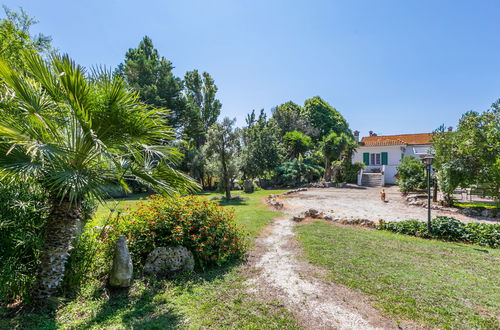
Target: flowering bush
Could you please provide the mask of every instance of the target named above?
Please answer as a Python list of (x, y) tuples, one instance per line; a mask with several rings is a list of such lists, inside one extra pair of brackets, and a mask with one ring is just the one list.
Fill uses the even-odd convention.
[(113, 236), (125, 235), (128, 240), (128, 245), (134, 265), (143, 265), (148, 254), (157, 247), (182, 245), (192, 251), (198, 264), (202, 266), (212, 264), (220, 264), (230, 259), (242, 257), (245, 249), (242, 239), (243, 233), (234, 225), (234, 211), (219, 206), (216, 202), (208, 201), (200, 197), (192, 196), (177, 198), (165, 198), (159, 195), (153, 195), (143, 202), (112, 220)]

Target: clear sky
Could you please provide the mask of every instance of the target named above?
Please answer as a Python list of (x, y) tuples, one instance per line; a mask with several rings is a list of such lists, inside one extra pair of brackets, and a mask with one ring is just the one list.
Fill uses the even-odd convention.
[(150, 36), (161, 54), (174, 63), (176, 75), (181, 76), (188, 70), (197, 69), (210, 72), (219, 88), (219, 98), (223, 104), (222, 114), (238, 118), (239, 125), (244, 124), (245, 115), (253, 109), (270, 111), (272, 107), (290, 100), (302, 104), (308, 98), (319, 94), (345, 116), (353, 130), (358, 128), (364, 136), (370, 130), (383, 134), (430, 132), (441, 124), (456, 126), (462, 113), (470, 110), (485, 111), (500, 95), (500, 1), (418, 0), (317, 1), (269, 0), (201, 0), (197, 1), (63, 0), (0, 0), (12, 9), (21, 6), (40, 21), (33, 30), (52, 36), (54, 46), (72, 56), (77, 62), (86, 66), (101, 64), (114, 67), (122, 61), (127, 48), (136, 47), (144, 35)]

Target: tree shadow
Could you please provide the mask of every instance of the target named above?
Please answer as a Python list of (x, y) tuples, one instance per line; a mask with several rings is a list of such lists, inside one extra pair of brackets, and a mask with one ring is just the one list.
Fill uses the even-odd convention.
[(158, 279), (154, 277), (145, 277), (139, 278), (135, 281), (145, 286), (139, 295), (134, 294), (134, 288), (117, 290), (109, 290), (109, 298), (99, 309), (93, 318), (78, 327), (80, 329), (90, 329), (111, 324), (115, 319), (123, 324), (126, 328), (149, 329), (174, 329), (179, 327), (183, 320), (181, 316), (168, 299), (160, 295), (165, 292), (165, 288), (169, 283), (174, 285), (183, 292), (192, 292), (194, 286), (199, 283), (216, 281), (221, 278), (235, 267), (241, 264), (242, 261), (233, 261), (219, 267), (211, 267), (203, 271), (180, 274), (167, 279)]
[(245, 201), (247, 200), (234, 199), (228, 200), (224, 198), (224, 199), (219, 200), (219, 205), (222, 206), (236, 206), (247, 205), (249, 204)]
[(107, 323), (112, 323), (107, 325), (113, 325), (114, 320), (118, 321), (123, 324), (126, 328), (151, 329), (173, 329), (177, 328), (181, 320), (181, 316), (167, 302), (154, 299), (159, 292), (159, 288), (152, 286), (145, 288), (138, 297), (133, 295), (127, 290), (111, 290), (109, 299), (101, 307), (94, 317), (78, 327), (80, 329), (89, 329), (103, 326)]

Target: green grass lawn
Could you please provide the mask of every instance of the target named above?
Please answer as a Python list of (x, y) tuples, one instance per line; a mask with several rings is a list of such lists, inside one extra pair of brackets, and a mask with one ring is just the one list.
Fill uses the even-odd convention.
[[(263, 302), (247, 291), (244, 283), (246, 279), (240, 272), (238, 262), (221, 268), (215, 268), (202, 273), (192, 274), (173, 280), (156, 281), (137, 279), (129, 291), (111, 292), (103, 289), (103, 283), (95, 280), (89, 282), (76, 299), (62, 302), (55, 312), (39, 313), (26, 313), (15, 316), (8, 315), (6, 310), (0, 310), (0, 328), (26, 328), (49, 329), (61, 328), (96, 329), (158, 329), (181, 328), (195, 329), (204, 328), (241, 328), (250, 329), (267, 328), (294, 329), (298, 327), (295, 321), (279, 301), (269, 301)], [(253, 240), (258, 234), (278, 213), (267, 209), (260, 201), (267, 195), (279, 193), (283, 191), (257, 191), (252, 194), (242, 194), (246, 199), (240, 202), (232, 201), (221, 205), (234, 208), (236, 213), (236, 222), (246, 228)], [(128, 207), (141, 202), (137, 196), (107, 203), (98, 208), (92, 224), (101, 223), (109, 216), (110, 208), (116, 208), (123, 211)], [(221, 194), (205, 193), (206, 199)]]
[(325, 222), (317, 221), (311, 224), (300, 225), (296, 229), (308, 260), (317, 265), (329, 270), (329, 279), (333, 281), (361, 291), (373, 298), (376, 306), (389, 315), (398, 319), (409, 319), (433, 327), (452, 329), (468, 328), (500, 329), (500, 251), (474, 246), (422, 239), (383, 231), (369, 230), (332, 225)]

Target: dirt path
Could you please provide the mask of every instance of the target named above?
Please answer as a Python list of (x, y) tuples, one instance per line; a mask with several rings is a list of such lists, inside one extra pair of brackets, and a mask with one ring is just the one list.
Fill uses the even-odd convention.
[(325, 271), (306, 262), (299, 258), (301, 252), (293, 230), (294, 222), (288, 217), (273, 220), (262, 236), (258, 239), (253, 253), (250, 257), (248, 286), (268, 299), (280, 299), (297, 319), (300, 325), (307, 329), (394, 329), (398, 328), (397, 324), (392, 320), (383, 316), (371, 306), (371, 302), (361, 294), (344, 286), (326, 282), (320, 279)]

